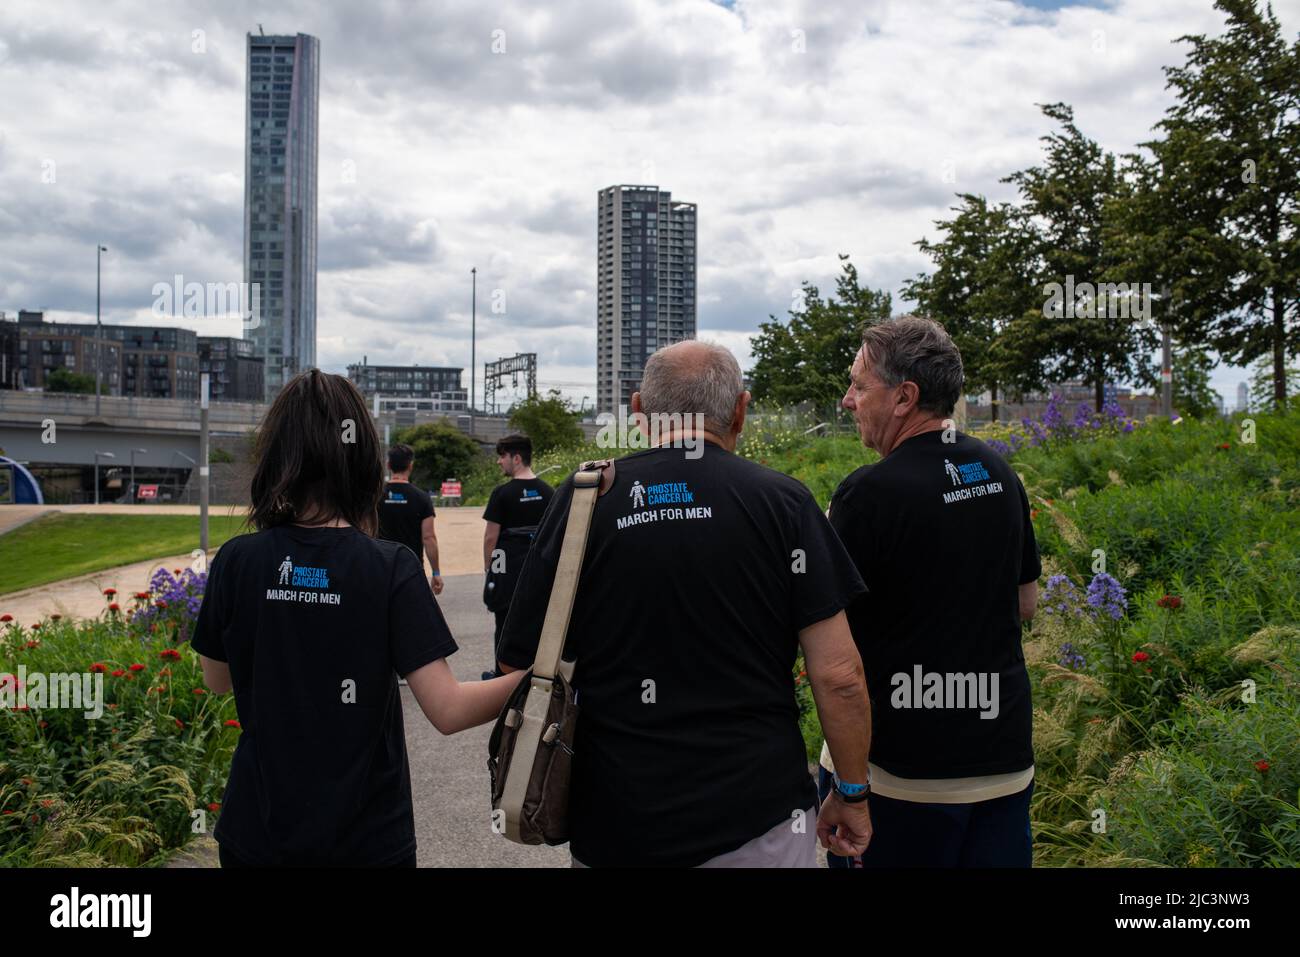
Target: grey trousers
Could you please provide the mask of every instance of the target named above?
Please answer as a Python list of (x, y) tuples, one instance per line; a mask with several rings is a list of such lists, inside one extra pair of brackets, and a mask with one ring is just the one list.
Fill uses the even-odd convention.
[[(801, 820), (792, 817), (734, 850), (710, 859), (698, 866), (705, 868), (817, 868), (816, 824), (818, 808), (814, 807), (805, 812)], [(571, 867), (582, 868), (588, 867), (573, 857)]]

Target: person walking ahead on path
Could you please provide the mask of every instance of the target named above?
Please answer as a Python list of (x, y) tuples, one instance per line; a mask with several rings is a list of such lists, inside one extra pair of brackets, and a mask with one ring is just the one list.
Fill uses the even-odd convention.
[[(425, 716), (444, 735), (488, 722), (498, 714), (518, 676), (460, 685), (445, 660), (457, 649), (415, 555), (405, 546), (372, 538), (383, 481), (379, 441), (361, 395), (347, 379), (313, 370), (295, 377), (276, 398), (258, 431), (250, 522), (258, 531), (229, 540), (214, 557), (191, 644), (200, 656), (205, 682), (213, 693), (234, 692), (241, 729), (215, 833), (222, 866), (414, 866), (416, 846), (410, 780), (397, 675), (405, 676)], [(350, 419), (356, 434), (343, 441), (343, 424)]]
[[(494, 489), (483, 514), (485, 528), (483, 548), (486, 577), (484, 599), (496, 622), (493, 640), (494, 656), (519, 575), (539, 524), (554, 493), (551, 486), (535, 476), (531, 469), (532, 441), (523, 434), (512, 434), (501, 439), (496, 446), (498, 464), (508, 481)], [(492, 677), (494, 672), (486, 672), (485, 677)]]
[[(829, 518), (870, 590), (850, 604), (847, 615), (864, 664), (874, 706), (869, 803), (878, 834), (859, 862), (865, 867), (932, 866), (1031, 866), (1032, 858), (1029, 807), (1034, 775), (1031, 733), (1031, 691), (1021, 644), (1021, 622), (1033, 616), (1041, 568), (1026, 493), (1013, 469), (985, 443), (957, 431), (949, 419), (964, 383), (961, 356), (943, 327), (927, 318), (901, 317), (866, 329), (842, 404), (853, 414), (862, 442), (883, 458), (848, 475), (832, 497)], [(824, 752), (822, 780), (826, 788), (839, 760)], [(849, 866), (842, 857), (829, 856), (830, 867)]]
[[(664, 444), (616, 460), (612, 488), (596, 502), (568, 633), (567, 657), (576, 661), (574, 684), (579, 700), (569, 805), (570, 846), (575, 863), (590, 866), (816, 866), (816, 838), (838, 827), (832, 846), (840, 853), (857, 854), (870, 841), (871, 824), (863, 798), (869, 738), (869, 706), (861, 665), (842, 610), (864, 586), (809, 490), (797, 481), (733, 454), (749, 402), (735, 358), (719, 347), (688, 339), (651, 355), (631, 410), (675, 422), (675, 430), (641, 429)], [(557, 491), (521, 575), (502, 636), (502, 670), (528, 668), (535, 656), (573, 496), (571, 477)], [(844, 787), (818, 809), (796, 705), (793, 666), (801, 645), (825, 735), (839, 764)], [(639, 505), (630, 490), (644, 489)]]
[(378, 510), (379, 524), (378, 538), (403, 544), (423, 563), (422, 554), (427, 555), (431, 572), (431, 586), (435, 595), (442, 594), (443, 583), (440, 573), (438, 544), (435, 529), (435, 511), (430, 496), (410, 482), (414, 459), (414, 451), (409, 445), (395, 444), (387, 452), (387, 462), (391, 477), (385, 488)]

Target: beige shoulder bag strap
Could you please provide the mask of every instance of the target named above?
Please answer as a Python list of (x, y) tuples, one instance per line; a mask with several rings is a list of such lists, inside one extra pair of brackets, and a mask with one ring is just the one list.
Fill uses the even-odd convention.
[(547, 724), (557, 671), (567, 684), (571, 679), (576, 661), (561, 661), (579, 580), (594, 506), (598, 495), (612, 485), (614, 468), (611, 461), (585, 462), (573, 476), (574, 489), (563, 540), (526, 697), (500, 803), (505, 812), (505, 835), (512, 840), (521, 841), (521, 816), (530, 791), (538, 792), (539, 786), (532, 778), (538, 752), (548, 732), (554, 735), (555, 729)]

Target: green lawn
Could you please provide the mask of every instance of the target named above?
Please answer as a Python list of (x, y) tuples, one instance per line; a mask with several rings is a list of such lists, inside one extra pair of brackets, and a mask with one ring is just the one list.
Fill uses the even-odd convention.
[[(197, 515), (121, 515), (49, 514), (0, 536), (0, 595), (120, 565), (185, 553), (199, 547), (199, 519)], [(210, 515), (210, 546), (215, 548), (239, 532), (244, 517), (216, 513)]]

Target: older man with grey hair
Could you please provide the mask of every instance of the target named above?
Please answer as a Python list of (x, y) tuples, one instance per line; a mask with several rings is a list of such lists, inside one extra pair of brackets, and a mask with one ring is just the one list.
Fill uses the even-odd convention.
[[(852, 413), (863, 443), (882, 457), (848, 476), (831, 499), (830, 519), (869, 589), (849, 606), (849, 620), (865, 667), (874, 706), (869, 805), (881, 834), (855, 863), (865, 867), (930, 866), (1031, 866), (1029, 808), (1033, 782), (1030, 687), (1021, 646), (1021, 622), (1033, 615), (1040, 564), (1025, 491), (1012, 468), (986, 444), (957, 430), (951, 418), (964, 381), (961, 355), (941, 324), (909, 315), (866, 328), (841, 405)], [(828, 786), (839, 759), (823, 753), (822, 787)], [(836, 851), (828, 860), (832, 867), (849, 865)]]
[[(575, 864), (589, 866), (815, 866), (816, 836), (839, 855), (860, 855), (872, 836), (864, 796), (871, 712), (859, 659), (843, 611), (863, 585), (810, 492), (800, 482), (734, 455), (749, 403), (734, 356), (716, 345), (688, 340), (657, 351), (648, 361), (631, 409), (650, 426), (656, 445), (616, 460), (612, 486), (596, 502), (564, 655), (577, 663), (574, 680), (579, 705), (569, 807), (570, 845)], [(535, 655), (573, 493), (572, 478), (556, 491), (521, 574), (498, 652), (503, 671), (528, 668)], [(819, 807), (798, 722), (793, 667), (801, 647), (829, 749), (840, 769), (842, 786)]]

